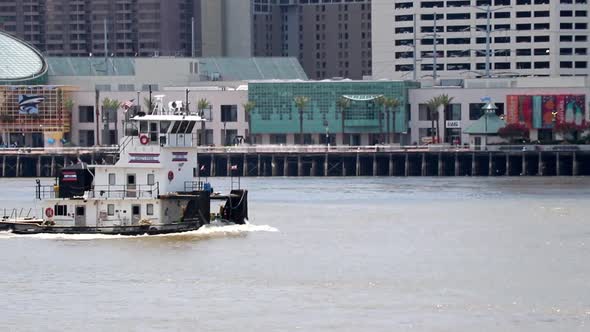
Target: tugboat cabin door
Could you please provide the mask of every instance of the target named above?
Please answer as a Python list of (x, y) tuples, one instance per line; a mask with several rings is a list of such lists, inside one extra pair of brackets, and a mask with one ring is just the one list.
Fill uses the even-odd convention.
[(132, 225), (138, 225), (141, 219), (141, 205), (132, 205)]
[(76, 206), (75, 211), (75, 226), (78, 227), (85, 227), (86, 225), (86, 215), (85, 206)]
[(129, 197), (136, 197), (136, 175), (134, 174), (127, 174), (127, 189), (126, 196)]

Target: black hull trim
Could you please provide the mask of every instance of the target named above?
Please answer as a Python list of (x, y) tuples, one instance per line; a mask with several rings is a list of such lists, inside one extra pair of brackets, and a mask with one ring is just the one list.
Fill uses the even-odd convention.
[(0, 230), (10, 231), (15, 234), (31, 235), (36, 234), (95, 234), (132, 236), (147, 235), (154, 235), (180, 233), (198, 230), (203, 225), (200, 223), (183, 223), (160, 225), (117, 226), (107, 227), (73, 227), (49, 226), (34, 224), (10, 223), (0, 223)]

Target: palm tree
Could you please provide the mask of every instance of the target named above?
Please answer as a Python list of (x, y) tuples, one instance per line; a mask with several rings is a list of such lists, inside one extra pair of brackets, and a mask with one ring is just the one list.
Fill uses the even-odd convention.
[[(438, 96), (439, 107), (442, 106), (442, 113), (442, 117), (443, 121), (447, 119), (446, 113), (448, 110), (449, 105), (453, 102), (454, 98), (455, 97), (450, 97), (446, 94), (443, 94)], [(439, 143), (440, 141), (440, 133), (438, 129), (438, 124), (437, 127), (437, 137)], [(438, 122), (440, 122), (440, 116), (439, 117)], [(446, 135), (443, 136), (445, 136), (445, 140), (447, 139)], [(441, 112), (439, 112), (439, 116), (441, 113)]]
[[(435, 118), (439, 119), (438, 118), (438, 109), (440, 105), (440, 101), (438, 97), (434, 97), (427, 101), (427, 109), (428, 107), (429, 114), (431, 121), (431, 136), (432, 142), (430, 143), (435, 143)], [(438, 121), (436, 121), (437, 123), (438, 125)]]
[(380, 143), (384, 142), (383, 135), (383, 119), (384, 115), (387, 111), (387, 98), (382, 95), (381, 95), (376, 98), (375, 99), (375, 103), (377, 107), (382, 107), (382, 110), (379, 110), (378, 114), (379, 118), (379, 125), (380, 139)]
[[(114, 120), (115, 126), (115, 132), (117, 131), (117, 127), (116, 112), (121, 107), (121, 102), (117, 100), (106, 97), (102, 100), (102, 113), (104, 129), (103, 134), (103, 142), (107, 141), (108, 137), (110, 137), (109, 132), (109, 125), (110, 121), (113, 117), (112, 114), (114, 114), (115, 122)], [(109, 144), (114, 144), (111, 142), (109, 138)]]
[(250, 143), (252, 143), (251, 139), (249, 138), (252, 136), (251, 131), (251, 125), (252, 127), (251, 120), (251, 114), (253, 110), (255, 107), (255, 103), (252, 101), (247, 101), (246, 103), (242, 105), (246, 116), (246, 120), (248, 124), (248, 138), (247, 138)]
[[(400, 100), (394, 97), (390, 97), (392, 98), (386, 98), (385, 103), (387, 111), (387, 144), (391, 143), (391, 137), (390, 133), (392, 132), (395, 134), (396, 112), (399, 110), (397, 109), (400, 105)], [(391, 131), (390, 129), (390, 124), (393, 123), (393, 127)], [(390, 113), (392, 116), (392, 123), (390, 120)]]
[(350, 100), (344, 97), (340, 97), (336, 102), (336, 107), (340, 110), (341, 120), (341, 129), (342, 141), (344, 145), (345, 125), (345, 115), (346, 109), (350, 108)]
[(300, 133), (299, 144), (303, 145), (304, 144), (303, 135), (303, 113), (306, 106), (309, 101), (309, 98), (305, 96), (295, 96), (294, 99), (295, 106), (296, 106), (299, 112), (299, 128)]
[(210, 103), (207, 99), (203, 98), (202, 98), (198, 100), (197, 104), (197, 108), (199, 112), (199, 115), (202, 119), (201, 124), (201, 128), (199, 136), (199, 145), (203, 145), (205, 140), (205, 125), (204, 110), (207, 109), (211, 108), (211, 104)]

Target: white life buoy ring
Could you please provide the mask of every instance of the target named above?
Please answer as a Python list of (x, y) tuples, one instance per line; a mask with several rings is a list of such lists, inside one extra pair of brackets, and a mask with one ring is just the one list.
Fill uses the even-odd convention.
[(149, 142), (150, 141), (148, 136), (146, 135), (141, 135), (140, 138), (140, 143), (143, 145), (147, 145)]
[(54, 215), (54, 210), (52, 208), (48, 208), (45, 210), (45, 214), (47, 218), (52, 218)]

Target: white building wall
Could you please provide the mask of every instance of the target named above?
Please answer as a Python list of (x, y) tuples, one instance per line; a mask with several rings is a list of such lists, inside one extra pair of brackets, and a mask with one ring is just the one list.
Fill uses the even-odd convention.
[[(472, 103), (482, 103), (482, 98), (490, 98), (493, 103), (503, 103), (506, 111), (507, 95), (546, 95), (575, 94), (586, 95), (586, 122), (590, 119), (589, 115), (590, 111), (590, 92), (589, 85), (569, 87), (565, 86), (559, 87), (550, 87), (549, 81), (545, 81), (545, 87), (539, 87), (544, 84), (534, 84), (540, 86), (524, 87), (517, 87), (527, 85), (528, 80), (523, 82), (512, 81), (515, 88), (472, 88), (442, 87), (414, 89), (410, 90), (409, 95), (409, 99), (411, 110), (411, 119), (409, 125), (411, 129), (411, 142), (420, 144), (421, 140), (420, 129), (431, 128), (431, 121), (420, 120), (419, 115), (419, 104), (426, 104), (428, 100), (438, 95), (445, 94), (453, 98), (453, 104), (461, 104), (461, 133), (478, 119), (469, 120), (469, 105)], [(445, 123), (441, 118), (440, 124), (441, 134), (441, 140), (444, 140), (444, 129)], [(462, 133), (461, 138), (461, 143), (469, 143), (469, 135)], [(536, 130), (531, 130), (531, 140), (537, 139), (537, 134)], [(482, 83), (479, 79), (477, 82)], [(465, 84), (469, 85), (470, 81)]]
[(437, 25), (438, 29), (437, 63), (443, 67), (437, 73), (438, 78), (456, 78), (477, 77), (485, 74), (485, 31), (487, 27), (485, 7), (491, 3), (491, 72), (492, 76), (513, 76), (517, 75), (556, 76), (589, 75), (590, 33), (589, 25), (590, 5), (587, 1), (551, 1), (547, 0), (533, 1), (502, 0), (488, 1), (482, 0), (455, 1), (372, 0), (372, 32), (373, 78), (408, 79), (413, 77), (413, 51), (416, 44), (417, 70), (416, 79), (432, 79), (432, 70), (434, 47), (426, 42), (433, 40), (434, 22), (434, 13), (438, 14)]
[[(248, 91), (222, 90), (218, 90), (214, 91), (189, 87), (189, 101), (191, 104), (188, 108), (192, 111), (197, 111), (196, 106), (199, 99), (204, 98), (208, 100), (212, 107), (212, 120), (206, 123), (205, 128), (213, 130), (214, 145), (218, 146), (223, 144), (222, 140), (224, 124), (221, 121), (221, 105), (237, 105), (237, 122), (226, 122), (226, 129), (229, 130), (235, 129), (243, 138), (247, 137), (248, 124), (247, 124), (244, 110), (242, 105), (246, 103), (248, 99)], [(84, 130), (90, 130), (94, 131), (94, 142), (105, 142), (102, 136), (104, 127), (100, 114), (98, 121), (98, 138), (97, 133), (96, 108), (94, 114), (94, 122), (90, 123), (84, 123), (80, 122), (79, 106), (95, 106), (96, 94), (94, 91), (77, 91), (72, 93), (72, 97), (74, 102), (74, 107), (72, 113), (72, 125), (71, 140), (74, 145), (80, 145), (80, 132)], [(105, 97), (117, 100), (123, 102), (134, 99), (137, 104), (138, 96), (138, 92), (100, 92), (99, 99), (99, 106)], [(185, 101), (185, 88), (178, 88), (174, 90), (158, 91), (153, 91), (152, 96), (159, 95), (165, 95), (164, 101), (166, 106), (169, 101)], [(119, 109), (117, 118), (118, 120), (117, 125), (111, 123), (109, 128), (113, 130), (117, 129), (119, 140), (123, 135), (123, 125), (124, 113), (123, 109)], [(139, 104), (144, 108), (144, 98), (148, 98), (149, 94), (146, 92), (139, 92)]]

